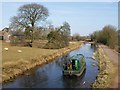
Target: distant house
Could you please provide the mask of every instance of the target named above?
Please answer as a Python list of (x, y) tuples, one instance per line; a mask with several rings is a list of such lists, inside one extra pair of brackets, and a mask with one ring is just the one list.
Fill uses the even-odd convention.
[(10, 40), (11, 32), (9, 28), (5, 28), (1, 31), (0, 32), (0, 40), (4, 40), (6, 42), (10, 42)]

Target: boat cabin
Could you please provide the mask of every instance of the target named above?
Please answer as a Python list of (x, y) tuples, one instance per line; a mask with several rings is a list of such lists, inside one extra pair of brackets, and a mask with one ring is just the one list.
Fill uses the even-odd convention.
[(80, 73), (81, 70), (85, 68), (86, 63), (85, 62), (84, 56), (82, 54), (79, 54), (75, 55), (69, 58), (69, 60), (64, 63), (63, 66), (63, 73), (65, 74), (69, 74), (70, 71), (70, 74), (75, 74)]

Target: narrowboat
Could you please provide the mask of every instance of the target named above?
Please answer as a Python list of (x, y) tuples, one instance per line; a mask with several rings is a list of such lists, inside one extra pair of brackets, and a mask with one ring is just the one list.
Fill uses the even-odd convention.
[(67, 60), (66, 61), (63, 65), (63, 75), (70, 75), (71, 76), (72, 75), (81, 76), (81, 75), (84, 71), (86, 68), (86, 64), (85, 60), (84, 55), (80, 54), (75, 54), (77, 55), (74, 55)]

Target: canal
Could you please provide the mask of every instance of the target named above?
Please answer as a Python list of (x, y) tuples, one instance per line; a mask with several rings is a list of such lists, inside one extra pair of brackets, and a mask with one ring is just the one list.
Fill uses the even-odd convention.
[(86, 69), (82, 75), (81, 77), (77, 77), (73, 76), (69, 77), (70, 76), (64, 77), (63, 78), (62, 69), (62, 65), (65, 59), (65, 56), (60, 57), (53, 61), (49, 63), (39, 67), (29, 73), (29, 75), (23, 75), (15, 79), (14, 81), (3, 84), (3, 88), (34, 88), (91, 88), (91, 86), (94, 82), (98, 73), (98, 71), (97, 60), (94, 60), (91, 58), (96, 49), (94, 45), (92, 44), (85, 44), (80, 48), (69, 53), (66, 55), (69, 57), (76, 54), (83, 54), (85, 56), (86, 64)]

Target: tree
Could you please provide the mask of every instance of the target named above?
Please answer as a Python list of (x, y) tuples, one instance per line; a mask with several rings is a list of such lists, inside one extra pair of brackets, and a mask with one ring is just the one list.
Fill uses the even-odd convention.
[(107, 42), (105, 43), (112, 48), (115, 48), (115, 46), (117, 42), (117, 32), (115, 27), (110, 25), (106, 26), (103, 28), (103, 34)]
[(68, 22), (64, 22), (62, 26), (60, 28), (61, 32), (63, 32), (64, 36), (65, 36), (69, 37), (71, 33), (70, 32), (70, 26)]
[(34, 31), (35, 27), (39, 21), (43, 21), (47, 19), (45, 18), (47, 18), (49, 13), (47, 8), (42, 5), (34, 3), (32, 4), (28, 4), (21, 6), (18, 10), (18, 15), (13, 17), (11, 20), (11, 27), (14, 28), (18, 28), (16, 29), (20, 28), (21, 30), (21, 28), (27, 30), (27, 32), (30, 32), (27, 34), (31, 34), (31, 38), (32, 36), (31, 40), (33, 43), (34, 37)]
[(57, 49), (60, 48), (65, 47), (64, 42), (64, 40), (60, 31), (59, 30), (56, 30), (52, 31), (48, 34), (47, 39), (48, 39), (48, 43), (46, 44), (45, 48), (53, 49)]
[[(91, 35), (91, 41), (95, 41), (97, 43), (98, 42), (102, 42), (102, 41), (104, 37), (104, 35), (103, 37), (101, 31), (96, 31), (92, 34)], [(101, 36), (102, 36), (102, 37), (101, 38)]]
[(68, 22), (64, 22), (63, 24), (59, 29), (60, 33), (61, 31), (62, 38), (65, 40), (63, 40), (66, 46), (70, 45), (69, 44), (70, 31), (70, 29), (71, 31), (70, 26)]
[(116, 46), (118, 42), (118, 36), (117, 38), (118, 35), (115, 27), (111, 25), (108, 25), (104, 27), (103, 28), (101, 31), (95, 31), (91, 36), (92, 40), (93, 40), (99, 43), (102, 43), (109, 46), (111, 48), (115, 48), (115, 44)]
[(80, 39), (80, 34), (76, 33), (73, 35), (73, 38), (78, 41), (80, 41), (81, 37)]
[(65, 22), (63, 25), (58, 28), (55, 28), (55, 30), (52, 30), (47, 36), (48, 42), (45, 47), (46, 48), (55, 48), (53, 49), (61, 48), (65, 47), (69, 45), (69, 41), (70, 31), (70, 25), (69, 24)]

